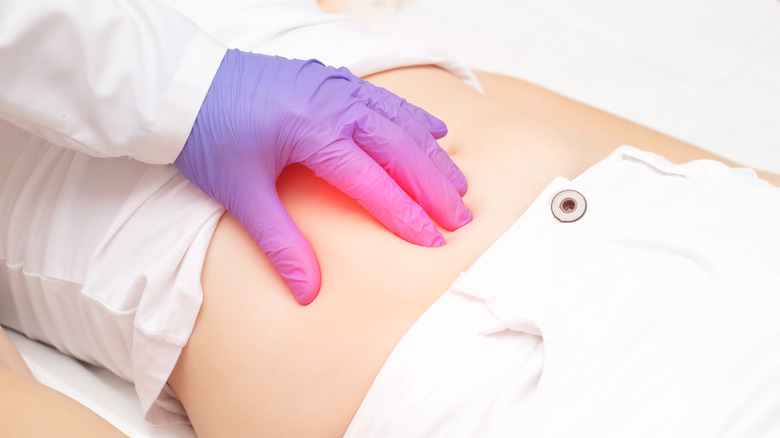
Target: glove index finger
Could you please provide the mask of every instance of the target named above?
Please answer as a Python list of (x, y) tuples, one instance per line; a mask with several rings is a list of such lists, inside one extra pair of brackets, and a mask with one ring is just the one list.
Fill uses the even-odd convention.
[(318, 262), (311, 245), (290, 216), (275, 191), (272, 196), (251, 195), (243, 200), (244, 208), (239, 212), (231, 212), (247, 231), (259, 246), (270, 262), (286, 283), (297, 302), (303, 305), (311, 303), (319, 293), (321, 282), (321, 275)]
[(328, 146), (327, 153), (310, 157), (302, 163), (314, 171), (315, 175), (322, 178), (355, 200), (381, 223), (391, 231), (408, 242), (427, 247), (439, 247), (445, 244), (443, 236), (426, 213), (393, 179), (376, 161), (362, 150), (350, 139), (342, 139)]

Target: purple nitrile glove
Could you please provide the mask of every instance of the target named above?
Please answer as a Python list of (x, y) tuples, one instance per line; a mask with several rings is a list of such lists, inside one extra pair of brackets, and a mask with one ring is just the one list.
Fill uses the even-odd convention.
[(189, 137), (175, 164), (188, 179), (224, 206), (248, 231), (286, 282), (299, 303), (308, 304), (317, 296), (320, 286), (320, 270), (313, 250), (280, 201), (274, 184), (284, 167), (293, 163), (302, 163), (328, 182), (355, 199), (389, 229), (407, 241), (424, 246), (441, 246), (445, 241), (426, 212), (444, 227), (453, 231), (469, 222), (472, 215), (461, 199), (467, 188), (465, 177), (435, 140), (447, 134), (444, 123), (386, 90), (359, 79), (344, 68), (327, 67), (315, 60), (303, 61), (230, 50), (225, 56), (206, 96)]

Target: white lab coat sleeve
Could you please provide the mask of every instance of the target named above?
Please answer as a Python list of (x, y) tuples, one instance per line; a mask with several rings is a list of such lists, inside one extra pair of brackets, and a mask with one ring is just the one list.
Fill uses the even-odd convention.
[(174, 162), (185, 143), (201, 105), (227, 48), (201, 29), (188, 18), (155, 0), (3, 0), (0, 4), (0, 117), (51, 142), (95, 156), (129, 156), (148, 163), (161, 164)]

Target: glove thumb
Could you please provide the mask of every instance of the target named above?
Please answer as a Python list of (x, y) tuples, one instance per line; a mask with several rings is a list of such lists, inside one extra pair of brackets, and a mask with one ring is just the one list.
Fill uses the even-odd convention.
[(249, 233), (287, 284), (297, 302), (303, 305), (311, 303), (320, 291), (321, 275), (317, 259), (309, 242), (292, 219), (274, 190), (262, 196), (246, 196), (241, 212), (231, 212)]

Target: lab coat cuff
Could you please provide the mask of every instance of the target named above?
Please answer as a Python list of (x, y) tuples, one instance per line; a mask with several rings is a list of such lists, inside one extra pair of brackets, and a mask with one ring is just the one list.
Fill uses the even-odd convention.
[(183, 58), (163, 101), (159, 116), (150, 134), (151, 138), (135, 153), (133, 158), (152, 164), (164, 164), (173, 163), (184, 147), (209, 88), (228, 48), (207, 33), (198, 33)]

